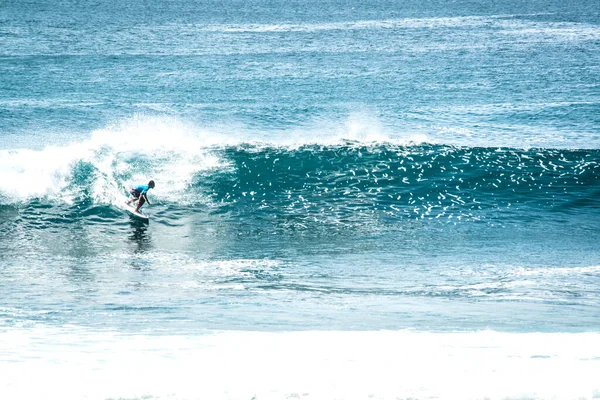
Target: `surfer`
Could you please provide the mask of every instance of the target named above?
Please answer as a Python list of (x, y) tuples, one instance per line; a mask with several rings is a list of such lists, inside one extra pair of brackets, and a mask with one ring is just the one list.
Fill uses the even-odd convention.
[(146, 202), (150, 203), (147, 198), (147, 194), (148, 190), (154, 188), (155, 184), (153, 180), (150, 180), (148, 185), (141, 185), (131, 189), (130, 194), (134, 197), (126, 202), (130, 204), (134, 201), (138, 200), (138, 202), (135, 211), (137, 213), (143, 204)]

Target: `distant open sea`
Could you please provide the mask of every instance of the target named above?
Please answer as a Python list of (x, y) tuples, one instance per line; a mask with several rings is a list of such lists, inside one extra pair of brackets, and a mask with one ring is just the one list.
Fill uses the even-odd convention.
[[(0, 400), (112, 400), (419, 399), (600, 399), (600, 6), (598, 1), (434, 0), (1, 0), (0, 5)], [(132, 218), (122, 208), (131, 187), (156, 181), (145, 210), (149, 224)]]

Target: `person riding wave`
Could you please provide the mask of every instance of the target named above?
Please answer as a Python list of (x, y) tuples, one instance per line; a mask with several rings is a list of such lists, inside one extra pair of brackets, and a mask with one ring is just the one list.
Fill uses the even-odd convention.
[(151, 189), (155, 187), (155, 184), (153, 180), (150, 180), (148, 185), (141, 185), (131, 189), (130, 194), (134, 197), (127, 201), (127, 204), (131, 204), (133, 202), (137, 200), (138, 202), (136, 207), (135, 212), (139, 212), (139, 210), (146, 201), (149, 205), (150, 203), (147, 198), (147, 192)]

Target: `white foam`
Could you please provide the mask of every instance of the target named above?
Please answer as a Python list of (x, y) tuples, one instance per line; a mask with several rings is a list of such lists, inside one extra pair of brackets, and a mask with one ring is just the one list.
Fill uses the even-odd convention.
[(65, 147), (48, 146), (42, 151), (37, 151), (25, 149), (17, 150), (6, 150), (0, 151), (0, 174), (2, 178), (0, 182), (0, 193), (14, 199), (23, 199), (32, 197), (51, 196), (60, 196), (62, 191), (68, 186), (68, 176), (72, 170), (72, 163), (78, 158), (84, 158), (89, 156), (87, 149), (82, 149), (80, 145)]
[(260, 34), (298, 32), (382, 30), (416, 30), (425, 29), (429, 31), (448, 30), (460, 30), (478, 28), (493, 28), (499, 35), (516, 36), (527, 41), (553, 40), (566, 41), (597, 40), (600, 36), (600, 28), (594, 25), (582, 23), (545, 21), (537, 19), (541, 14), (527, 14), (525, 15), (503, 15), (448, 17), (360, 20), (332, 22), (298, 23), (242, 24), (209, 24), (168, 25), (136, 28), (140, 31), (139, 36), (147, 36), (149, 29), (151, 34), (158, 32), (165, 34), (203, 35), (207, 32), (222, 33), (253, 33)]
[[(205, 291), (238, 290), (243, 290), (247, 288), (243, 283), (226, 284), (225, 282), (231, 279), (242, 279), (255, 280), (257, 273), (268, 274), (283, 265), (282, 261), (276, 260), (254, 259), (208, 260), (197, 260), (183, 254), (161, 253), (150, 253), (143, 255), (138, 255), (138, 259), (148, 258), (154, 263), (161, 266), (161, 273), (166, 273), (169, 277), (178, 276), (178, 279), (157, 280), (147, 284), (149, 288), (168, 288), (175, 291), (193, 289), (201, 289)], [(122, 258), (130, 260), (131, 256), (123, 253)]]
[(487, 399), (522, 398), (551, 399), (591, 399), (600, 396), (600, 333), (502, 333), (490, 331), (455, 333), (400, 331), (345, 332), (337, 331), (281, 332), (250, 332), (232, 331), (164, 336), (141, 334), (129, 335), (111, 331), (93, 331), (68, 326), (60, 328), (3, 329), (0, 334), (0, 399), (105, 399), (109, 398), (196, 399), (274, 399), (293, 398), (320, 399), (391, 399), (402, 398)]
[(535, 268), (527, 267), (516, 267), (510, 270), (509, 273), (516, 276), (562, 276), (567, 277), (567, 276), (590, 275), (596, 275), (600, 274), (600, 266), (586, 266), (584, 267), (539, 267)]
[[(157, 117), (136, 116), (130, 119), (91, 133), (90, 139), (63, 146), (49, 146), (41, 150), (17, 149), (0, 151), (0, 170), (3, 178), (0, 182), (0, 193), (14, 201), (21, 201), (36, 197), (43, 197), (70, 203), (78, 192), (78, 188), (70, 187), (71, 177), (78, 162), (90, 163), (97, 170), (93, 177), (92, 196), (95, 203), (120, 204), (123, 200), (126, 189), (154, 178), (158, 185), (151, 193), (167, 200), (181, 197), (195, 174), (201, 171), (222, 166), (218, 158), (210, 154), (206, 148), (215, 143), (214, 136), (194, 130), (177, 120)], [(140, 157), (146, 161), (135, 160)]]
[(474, 16), (469, 16), (465, 17), (431, 18), (415, 18), (372, 20), (366, 20), (348, 21), (324, 23), (315, 23), (293, 24), (288, 23), (274, 24), (225, 24), (202, 26), (194, 26), (195, 29), (212, 32), (253, 33), (284, 32), (307, 32), (330, 31), (364, 30), (369, 29), (400, 29), (404, 28), (417, 29), (438, 29), (452, 27), (467, 27), (482, 26), (488, 22), (489, 18)]
[(549, 42), (554, 43), (558, 42), (585, 41), (600, 40), (600, 27), (593, 25), (583, 23), (567, 22), (557, 22), (539, 21), (517, 20), (506, 19), (497, 21), (498, 27), (502, 28), (499, 33), (513, 37), (517, 37), (523, 40), (539, 42)]

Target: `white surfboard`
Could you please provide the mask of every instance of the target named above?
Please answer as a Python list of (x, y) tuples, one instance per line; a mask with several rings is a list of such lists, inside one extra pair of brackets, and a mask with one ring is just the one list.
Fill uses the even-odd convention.
[(135, 210), (135, 206), (125, 203), (123, 205), (123, 209), (130, 215), (135, 218), (145, 221), (149, 221), (149, 217), (145, 214), (140, 211), (136, 212)]

